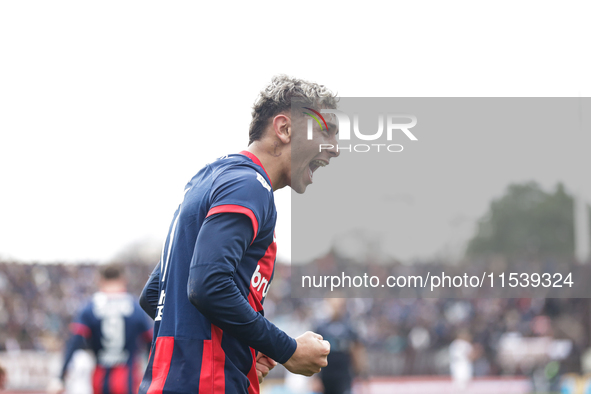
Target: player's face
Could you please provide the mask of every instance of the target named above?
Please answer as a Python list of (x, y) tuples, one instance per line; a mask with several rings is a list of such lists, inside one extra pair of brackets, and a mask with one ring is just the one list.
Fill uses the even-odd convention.
[[(313, 128), (312, 139), (308, 139), (307, 132), (307, 121), (309, 117), (302, 114), (292, 114), (291, 120), (292, 124), (291, 161), (290, 187), (295, 191), (300, 194), (304, 193), (308, 185), (313, 183), (314, 172), (320, 168), (329, 164), (331, 158), (337, 157), (340, 153), (336, 150), (337, 146), (337, 134), (338, 130), (336, 120), (331, 113), (323, 115), (328, 125), (328, 131), (323, 123), (323, 128), (316, 122), (313, 122)], [(332, 146), (332, 148), (326, 149), (327, 146)], [(323, 149), (319, 150), (322, 143)]]

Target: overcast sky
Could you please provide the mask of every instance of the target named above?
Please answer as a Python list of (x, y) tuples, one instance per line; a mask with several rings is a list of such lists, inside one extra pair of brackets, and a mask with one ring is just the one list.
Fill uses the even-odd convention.
[[(257, 94), (275, 74), (284, 73), (324, 84), (344, 97), (450, 97), (591, 96), (591, 72), (589, 8), (585, 1), (552, 3), (503, 1), (486, 4), (471, 1), (365, 2), (349, 9), (341, 2), (262, 3), (254, 9), (252, 3), (202, 3), (183, 1), (172, 4), (138, 1), (64, 2), (0, 2), (0, 257), (44, 261), (107, 260), (131, 243), (150, 239), (160, 245), (187, 180), (206, 163), (226, 153), (238, 152), (247, 146), (251, 106)], [(283, 190), (275, 194), (279, 215), (277, 233), (280, 258), (290, 256), (290, 191)], [(442, 242), (424, 243), (423, 254), (439, 254)], [(482, 207), (502, 189), (480, 198)], [(554, 179), (539, 179), (548, 187)]]

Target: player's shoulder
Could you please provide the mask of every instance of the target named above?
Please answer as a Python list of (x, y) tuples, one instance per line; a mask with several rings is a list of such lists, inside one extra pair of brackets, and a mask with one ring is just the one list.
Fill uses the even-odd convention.
[(92, 296), (83, 301), (82, 304), (81, 308), (79, 310), (80, 313), (85, 313), (92, 312), (92, 311), (94, 304), (94, 295), (92, 295)]
[(221, 212), (235, 211), (239, 207), (244, 208), (254, 214), (259, 225), (274, 223), (276, 216), (273, 192), (270, 181), (261, 165), (254, 162), (248, 157), (240, 154), (223, 157), (212, 164), (212, 171), (213, 179), (209, 198), (210, 210), (215, 209)]
[(95, 320), (94, 307), (94, 297), (92, 296), (83, 301), (77, 313), (76, 318), (77, 321), (87, 325), (91, 324)]
[(222, 188), (226, 190), (253, 196), (254, 195), (260, 198), (266, 195), (271, 199), (273, 198), (273, 190), (267, 175), (262, 167), (247, 157), (241, 154), (223, 156), (213, 163), (213, 171), (214, 179), (213, 183), (214, 189), (218, 188)]

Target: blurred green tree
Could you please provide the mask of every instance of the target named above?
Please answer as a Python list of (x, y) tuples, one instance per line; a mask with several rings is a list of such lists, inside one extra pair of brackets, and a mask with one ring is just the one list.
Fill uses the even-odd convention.
[(526, 183), (509, 185), (504, 196), (492, 201), (489, 211), (479, 222), (476, 234), (469, 242), (467, 250), (468, 255), (499, 253), (506, 255), (518, 255), (527, 254), (544, 255), (548, 254), (569, 257), (574, 256), (574, 219), (573, 214), (574, 200), (573, 196), (567, 193), (562, 183), (558, 184), (554, 192), (545, 192), (535, 181)]

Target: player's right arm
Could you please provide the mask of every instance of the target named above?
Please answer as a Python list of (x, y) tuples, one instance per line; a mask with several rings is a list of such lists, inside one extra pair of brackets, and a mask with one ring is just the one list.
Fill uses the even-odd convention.
[(92, 333), (90, 327), (90, 322), (91, 308), (88, 304), (70, 326), (70, 330), (72, 334), (67, 344), (62, 370), (60, 376), (63, 381), (65, 377), (68, 365), (75, 351), (86, 347), (87, 340), (91, 337)]
[(68, 367), (69, 364), (76, 350), (82, 349), (86, 347), (86, 341), (91, 337), (91, 330), (89, 326), (89, 314), (91, 313), (90, 306), (87, 305), (82, 311), (74, 320), (70, 325), (71, 336), (67, 342), (64, 358), (60, 375), (51, 381), (47, 390), (48, 394), (56, 394), (64, 392), (64, 382)]

